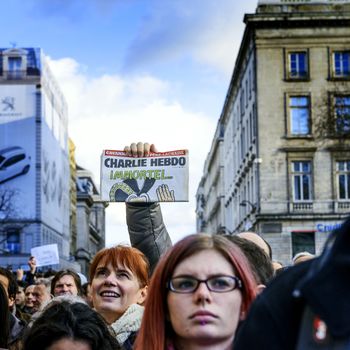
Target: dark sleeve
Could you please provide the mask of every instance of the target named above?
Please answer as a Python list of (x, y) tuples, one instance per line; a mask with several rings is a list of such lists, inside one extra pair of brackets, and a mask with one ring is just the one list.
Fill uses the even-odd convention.
[(131, 245), (143, 252), (149, 260), (151, 271), (153, 271), (160, 257), (172, 244), (170, 237), (165, 227), (159, 203), (126, 203), (126, 216)]
[(294, 350), (296, 346), (303, 311), (305, 303), (303, 299), (294, 297), (293, 292), (297, 282), (305, 272), (305, 268), (297, 267), (286, 271), (277, 277), (271, 283), (257, 298), (253, 303), (246, 319), (237, 333), (235, 339), (234, 350), (253, 350), (257, 349), (282, 350)]
[(26, 271), (25, 275), (25, 279), (24, 279), (27, 284), (30, 285), (34, 284), (35, 280), (35, 272), (33, 275), (30, 271)]

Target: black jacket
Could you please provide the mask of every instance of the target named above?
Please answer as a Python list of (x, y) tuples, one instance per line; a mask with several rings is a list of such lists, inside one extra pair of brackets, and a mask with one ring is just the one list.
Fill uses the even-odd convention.
[[(350, 338), (350, 218), (342, 226), (331, 235), (320, 257), (306, 262), (289, 269), (276, 278), (255, 301), (252, 306), (247, 318), (237, 334), (234, 349), (238, 350), (267, 349), (271, 350), (278, 349), (296, 349), (300, 331), (300, 326), (305, 308), (307, 306), (324, 321), (331, 338), (336, 341)], [(306, 350), (312, 347), (305, 347)]]
[(151, 271), (153, 271), (160, 257), (168, 248), (172, 246), (172, 242), (164, 224), (162, 215), (159, 203), (126, 203), (126, 216), (130, 239), (131, 245), (144, 253), (149, 260)]

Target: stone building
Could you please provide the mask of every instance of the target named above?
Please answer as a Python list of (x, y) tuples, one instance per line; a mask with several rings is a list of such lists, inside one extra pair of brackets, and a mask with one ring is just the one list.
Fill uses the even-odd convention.
[(75, 260), (80, 264), (82, 273), (88, 276), (88, 274), (90, 263), (95, 254), (101, 249), (105, 247), (105, 209), (108, 204), (102, 201), (96, 186), (91, 172), (77, 165), (77, 209), (76, 213), (77, 229), (75, 256)]
[(196, 210), (196, 214), (197, 220), (196, 224), (197, 232), (224, 233), (226, 232), (225, 225), (224, 189), (223, 174), (224, 165), (223, 150), (223, 134), (224, 130), (221, 124), (218, 123), (209, 153), (205, 162), (201, 181), (196, 194), (196, 201), (197, 205)]
[[(225, 221), (226, 232), (233, 234), (245, 230), (255, 230), (270, 242), (276, 259), (288, 264), (296, 253), (306, 250), (313, 253), (320, 251), (330, 231), (339, 225), (350, 212), (350, 98), (350, 1), (322, 1), (260, 0), (255, 14), (248, 14), (243, 18), (246, 26), (230, 84), (219, 121), (224, 129), (223, 144), (223, 170)], [(208, 197), (208, 191), (203, 187), (198, 190), (204, 199)], [(208, 171), (216, 173), (216, 168)], [(209, 219), (203, 215), (204, 222)], [(208, 172), (204, 177), (211, 177)]]

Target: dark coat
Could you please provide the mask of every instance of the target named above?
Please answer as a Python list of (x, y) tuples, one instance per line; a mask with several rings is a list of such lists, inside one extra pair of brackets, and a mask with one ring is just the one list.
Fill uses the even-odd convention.
[[(336, 341), (350, 338), (350, 218), (342, 226), (331, 235), (320, 257), (306, 262), (289, 269), (276, 278), (255, 301), (252, 306), (247, 318), (237, 334), (234, 349), (236, 350), (273, 349), (296, 349), (298, 341), (300, 326), (305, 308), (307, 306), (326, 323), (329, 334)], [(308, 346), (305, 350), (312, 348)]]
[(144, 253), (149, 260), (151, 272), (153, 271), (160, 257), (166, 250), (172, 246), (172, 242), (164, 224), (162, 215), (159, 203), (126, 203), (126, 215), (131, 245)]
[(12, 314), (10, 314), (10, 335), (9, 344), (8, 346), (9, 350), (18, 350), (22, 349), (22, 340), (26, 327), (26, 325), (24, 321), (19, 319), (15, 316)]

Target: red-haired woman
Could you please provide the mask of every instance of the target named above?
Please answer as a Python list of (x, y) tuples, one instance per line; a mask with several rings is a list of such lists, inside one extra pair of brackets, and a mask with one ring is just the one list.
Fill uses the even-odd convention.
[(199, 349), (212, 350), (216, 349), (225, 350), (232, 349), (235, 333), (239, 322), (244, 319), (250, 305), (256, 295), (256, 284), (248, 263), (240, 249), (233, 243), (221, 236), (199, 234), (186, 237), (177, 243), (160, 261), (152, 277), (141, 327), (134, 346), (135, 350), (145, 350), (184, 349), (188, 350)]
[(143, 313), (143, 303), (146, 297), (149, 280), (149, 265), (146, 257), (138, 249), (127, 246), (118, 245), (114, 247), (104, 249), (98, 252), (91, 263), (90, 272), (91, 293), (93, 306), (97, 312), (101, 314), (114, 331), (121, 349), (131, 349), (135, 337), (140, 326)]

